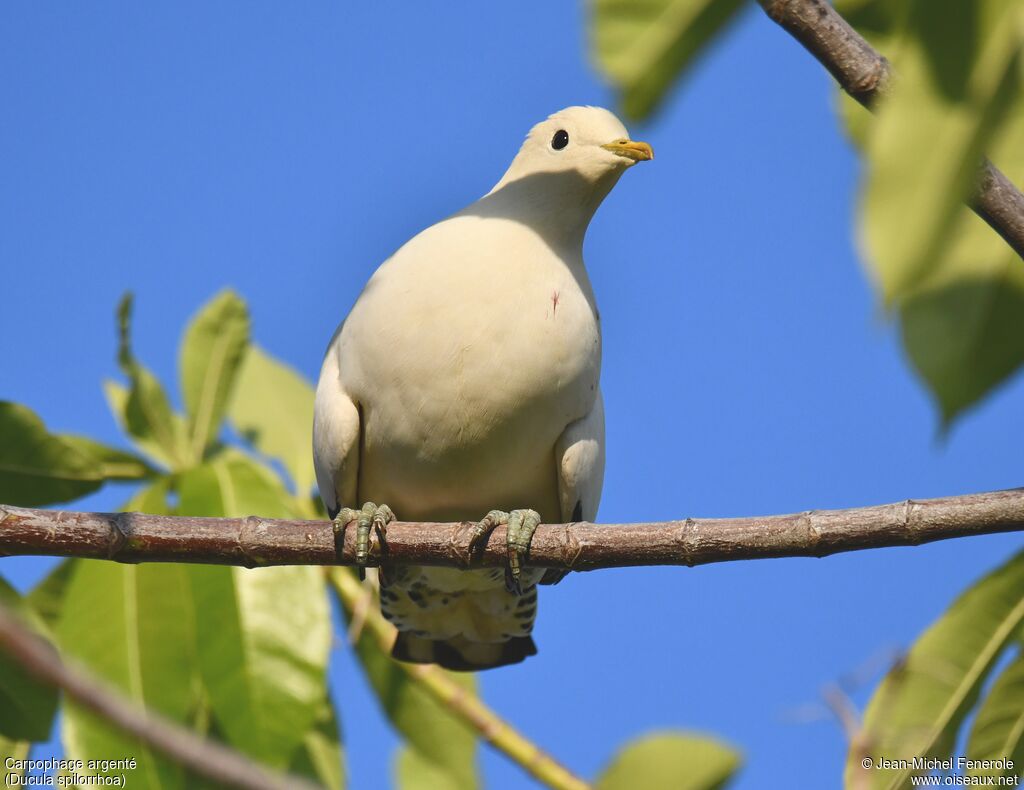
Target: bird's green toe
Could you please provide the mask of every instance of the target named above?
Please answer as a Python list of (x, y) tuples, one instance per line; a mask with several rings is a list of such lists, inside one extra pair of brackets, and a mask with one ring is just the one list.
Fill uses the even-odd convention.
[(541, 520), (539, 513), (533, 509), (512, 510), (509, 515), (507, 539), (508, 561), (506, 569), (506, 588), (515, 595), (521, 596), (523, 592), (521, 581), (522, 565), (526, 558), (535, 532)]
[(471, 555), (480, 549), (486, 543), (487, 539), (497, 526), (508, 523), (509, 513), (498, 510), (492, 510), (479, 522), (475, 524), (469, 540), (469, 551)]
[(523, 594), (521, 581), (522, 565), (526, 558), (534, 533), (541, 520), (538, 511), (526, 509), (508, 511), (492, 510), (479, 522), (475, 525), (469, 541), (469, 548), (471, 554), (479, 549), (497, 526), (504, 525), (508, 527), (506, 540), (507, 554), (507, 563), (505, 571), (505, 580), (508, 591), (518, 596)]
[(336, 551), (341, 561), (341, 545), (337, 538), (351, 521), (356, 520), (356, 555), (355, 559), (360, 579), (364, 579), (370, 551), (370, 532), (376, 533), (382, 557), (386, 552), (387, 545), (386, 538), (387, 525), (396, 518), (390, 507), (385, 504), (377, 505), (372, 502), (366, 502), (361, 509), (341, 508), (333, 520), (333, 527), (336, 538)]

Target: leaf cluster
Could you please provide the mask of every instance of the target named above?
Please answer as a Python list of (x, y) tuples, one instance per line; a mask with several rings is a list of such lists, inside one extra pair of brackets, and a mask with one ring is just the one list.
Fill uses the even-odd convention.
[[(965, 204), (978, 186), (979, 168), (985, 154), (1016, 184), (1024, 184), (1024, 5), (1017, 0), (836, 0), (835, 7), (891, 64), (896, 77), (873, 114), (837, 89), (837, 115), (865, 162), (859, 214), (859, 235), (865, 263), (885, 309), (896, 315), (907, 357), (937, 401), (942, 429), (1024, 367), (1024, 265), (1012, 249)], [(863, 770), (863, 759), (949, 758), (962, 740), (961, 754), (973, 760), (1010, 758), (1013, 769), (968, 769), (967, 775), (1021, 776), (1024, 771), (1024, 659), (1021, 655), (1021, 620), (1024, 616), (1024, 555), (1019, 555), (966, 591), (884, 679), (866, 711), (863, 728), (851, 744), (845, 779), (848, 789), (910, 787), (914, 770)], [(736, 22), (742, 4), (728, 0), (593, 0), (591, 34), (595, 64), (618, 90), (626, 113), (635, 118), (650, 116), (701, 53)]]
[[(942, 430), (1024, 367), (1024, 264), (1013, 250), (963, 203), (977, 190), (980, 166), (985, 153), (1015, 185), (1024, 181), (1024, 5), (1017, 0), (838, 0), (834, 5), (863, 37), (890, 60), (896, 77), (873, 115), (837, 89), (836, 113), (865, 160), (857, 232), (866, 267), (885, 310), (897, 318), (907, 358), (937, 402)], [(729, 0), (594, 0), (592, 7), (592, 48), (597, 66), (620, 93), (626, 113), (639, 119), (652, 113), (698, 56), (735, 22), (744, 4)]]
[[(1024, 628), (1024, 553), (1020, 553), (973, 585), (918, 639), (908, 653), (885, 676), (866, 709), (862, 729), (852, 740), (845, 773), (846, 787), (852, 790), (898, 790), (915, 786), (914, 777), (929, 774), (944, 780), (947, 776), (994, 777), (992, 785), (1007, 785), (1024, 776), (1024, 656), (1021, 651)], [(939, 769), (914, 769), (928, 759), (942, 761), (961, 756), (972, 762)], [(989, 780), (977, 779), (974, 784), (984, 784)], [(864, 768), (867, 759), (872, 767)]]

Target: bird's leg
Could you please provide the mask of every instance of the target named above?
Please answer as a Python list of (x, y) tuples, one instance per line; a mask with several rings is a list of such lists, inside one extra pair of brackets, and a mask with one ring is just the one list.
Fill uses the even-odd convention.
[(541, 520), (539, 513), (533, 510), (522, 509), (509, 512), (495, 510), (491, 511), (474, 528), (469, 541), (470, 552), (475, 551), (497, 526), (504, 524), (508, 527), (506, 541), (508, 559), (505, 574), (506, 589), (518, 596), (523, 594), (521, 583), (521, 566), (527, 555), (534, 533)]
[(380, 572), (384, 575), (383, 560), (387, 548), (386, 535), (387, 526), (395, 517), (390, 507), (385, 504), (379, 505), (367, 501), (360, 510), (342, 507), (333, 520), (334, 535), (339, 535), (352, 520), (357, 521), (356, 544), (356, 562), (360, 580), (365, 579), (365, 569), (368, 562), (371, 530), (377, 535), (381, 556)]

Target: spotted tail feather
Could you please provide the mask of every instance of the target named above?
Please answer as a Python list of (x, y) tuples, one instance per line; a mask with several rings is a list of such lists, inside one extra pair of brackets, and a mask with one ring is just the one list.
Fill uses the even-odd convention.
[(415, 663), (435, 663), (446, 669), (457, 671), (475, 671), (518, 663), (538, 652), (531, 636), (515, 637), (506, 642), (496, 643), (471, 642), (463, 637), (459, 636), (444, 640), (437, 640), (413, 635), (407, 632), (399, 632), (391, 655), (398, 660)]

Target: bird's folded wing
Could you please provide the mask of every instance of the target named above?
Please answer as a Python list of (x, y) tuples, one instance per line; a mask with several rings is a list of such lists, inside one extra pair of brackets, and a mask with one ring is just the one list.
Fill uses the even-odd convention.
[(313, 444), (315, 473), (321, 497), (331, 517), (343, 506), (358, 507), (357, 488), (361, 423), (359, 409), (342, 387), (339, 372), (336, 347), (333, 343), (325, 359), (317, 389), (314, 412)]

